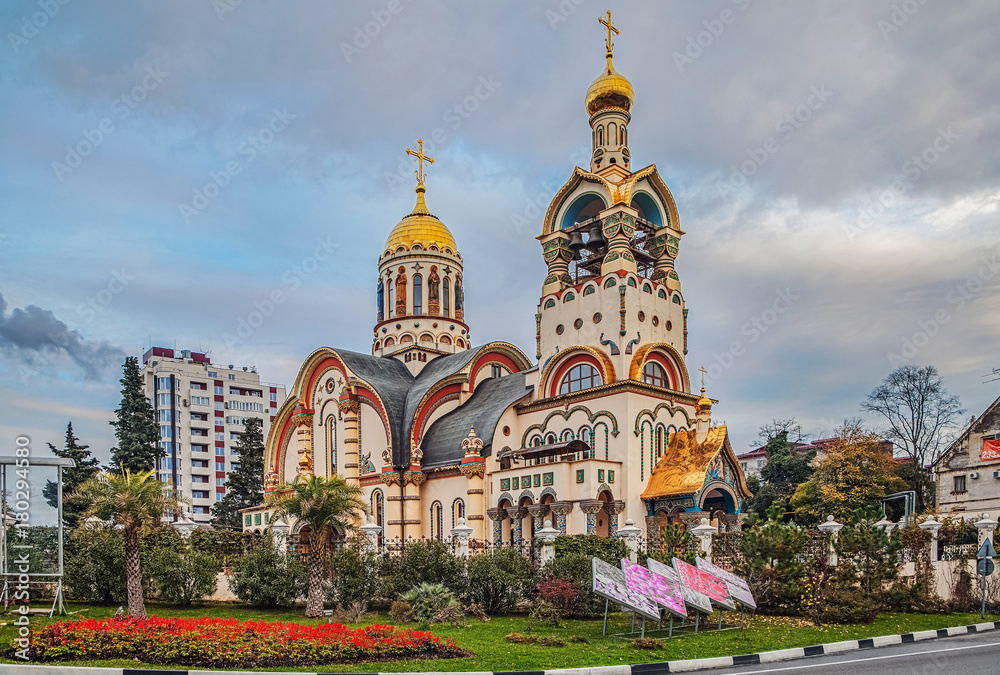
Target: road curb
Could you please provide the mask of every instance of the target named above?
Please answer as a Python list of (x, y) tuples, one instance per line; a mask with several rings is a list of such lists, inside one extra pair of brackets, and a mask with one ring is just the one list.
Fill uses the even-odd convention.
[[(1000, 621), (996, 621), (902, 634), (883, 636), (733, 656), (622, 665), (526, 671), (485, 671), (458, 673), (423, 672), (419, 675), (660, 675), (666, 673), (688, 672), (714, 668), (754, 665), (901, 644), (906, 644), (947, 637), (984, 632), (1000, 629)], [(230, 675), (259, 675), (259, 672), (206, 670), (165, 670), (121, 668), (75, 667), (68, 665), (51, 666), (10, 664), (0, 664), (0, 675), (216, 675), (221, 672)], [(321, 670), (311, 673), (287, 673), (273, 672), (269, 675), (329, 675)], [(340, 673), (336, 675), (401, 675), (397, 673), (368, 672), (364, 673)]]

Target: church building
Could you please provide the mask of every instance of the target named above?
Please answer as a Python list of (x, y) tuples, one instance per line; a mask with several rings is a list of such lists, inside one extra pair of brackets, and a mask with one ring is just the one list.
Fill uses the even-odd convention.
[[(431, 213), (426, 202), (423, 143), (409, 152), (417, 162), (416, 205), (390, 232), (378, 260), (371, 355), (322, 346), (306, 358), (270, 429), (265, 452), (265, 492), (272, 493), (299, 476), (338, 474), (362, 488), (371, 516), (386, 538), (443, 538), (464, 517), (475, 541), (515, 544), (532, 538), (547, 519), (563, 533), (614, 536), (628, 518), (655, 540), (664, 524), (695, 525), (704, 517), (721, 529), (737, 526), (749, 491), (724, 426), (712, 426), (712, 399), (693, 392), (687, 365), (688, 313), (675, 264), (683, 234), (675, 201), (654, 165), (632, 169), (629, 131), (634, 95), (631, 83), (614, 69), (612, 35), (618, 33), (609, 14), (600, 20), (607, 30), (606, 66), (585, 94), (593, 151), (589, 168), (576, 167), (548, 205), (538, 238), (547, 269), (535, 314), (536, 334), (534, 359), (506, 341), (474, 345), (465, 318), (464, 259), (448, 226)], [(245, 529), (260, 530), (268, 524), (267, 504), (244, 512)]]

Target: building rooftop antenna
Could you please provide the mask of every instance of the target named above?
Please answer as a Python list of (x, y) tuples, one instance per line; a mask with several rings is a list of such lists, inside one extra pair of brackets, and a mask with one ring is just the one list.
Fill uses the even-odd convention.
[(987, 380), (982, 383), (985, 384), (1000, 380), (1000, 368), (994, 368), (991, 373), (981, 376), (984, 378), (992, 378)]

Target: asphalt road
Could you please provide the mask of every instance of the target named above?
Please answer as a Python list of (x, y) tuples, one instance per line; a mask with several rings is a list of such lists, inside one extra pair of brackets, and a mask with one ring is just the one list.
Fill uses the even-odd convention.
[(1000, 675), (1000, 631), (986, 632), (920, 642), (775, 663), (702, 671), (720, 675), (743, 673), (773, 673), (777, 675), (817, 675), (829, 673), (833, 675)]

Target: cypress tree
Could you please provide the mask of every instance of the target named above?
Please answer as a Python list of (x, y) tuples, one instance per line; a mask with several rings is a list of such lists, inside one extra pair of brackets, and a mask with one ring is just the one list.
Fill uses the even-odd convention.
[[(79, 444), (79, 439), (75, 436), (71, 420), (67, 425), (64, 448), (57, 448), (50, 443), (46, 443), (56, 457), (72, 459), (77, 463), (75, 467), (63, 469), (63, 520), (65, 527), (72, 529), (76, 527), (81, 515), (87, 508), (89, 504), (88, 500), (79, 496), (71, 496), (77, 491), (78, 487), (99, 471), (99, 460), (90, 453), (89, 446)], [(42, 493), (50, 507), (58, 508), (58, 489), (55, 481), (47, 481)]]
[(166, 456), (166, 452), (159, 445), (159, 430), (151, 403), (145, 396), (137, 357), (127, 357), (124, 365), (121, 391), (122, 397), (120, 406), (115, 412), (117, 419), (108, 423), (114, 426), (118, 445), (111, 449), (111, 468), (118, 473), (126, 469), (133, 473), (151, 471), (156, 468), (156, 460)]
[(248, 417), (236, 445), (236, 451), (240, 458), (239, 466), (228, 473), (226, 483), (227, 492), (222, 501), (213, 506), (212, 511), (215, 521), (214, 526), (238, 529), (242, 528), (240, 509), (258, 506), (263, 502), (264, 442), (261, 420)]

